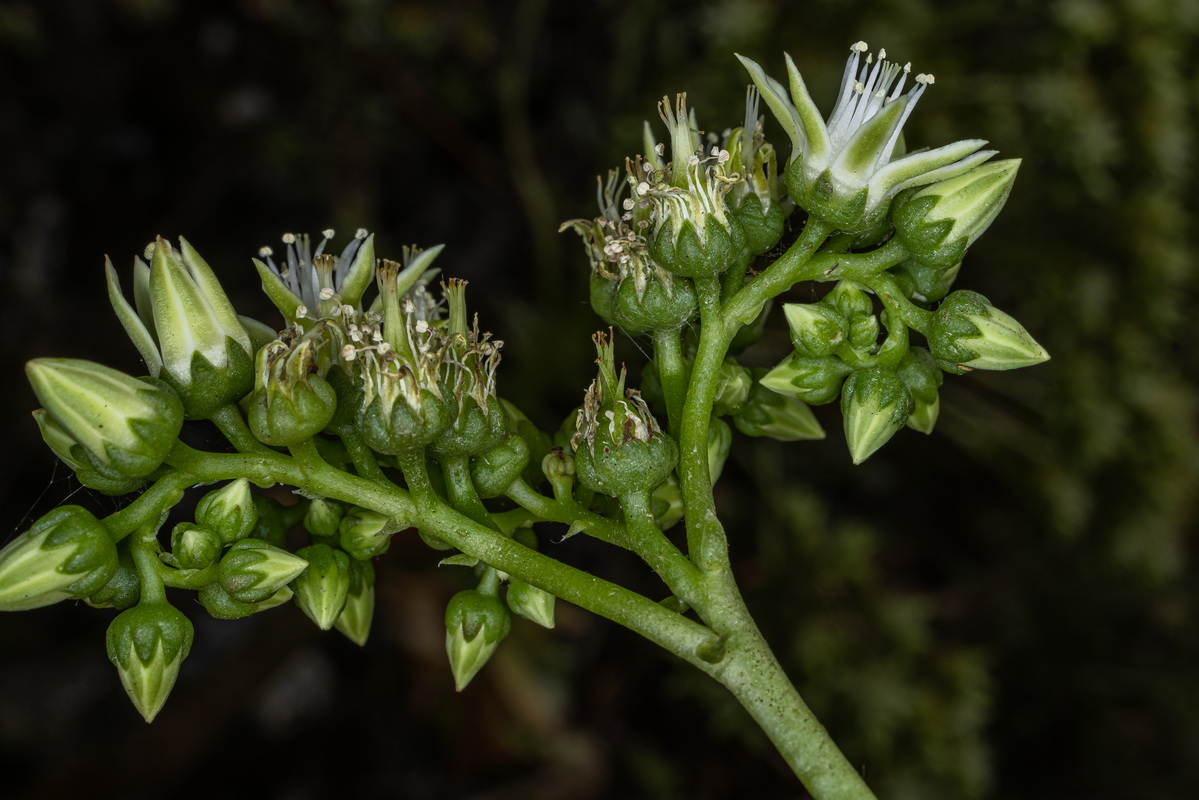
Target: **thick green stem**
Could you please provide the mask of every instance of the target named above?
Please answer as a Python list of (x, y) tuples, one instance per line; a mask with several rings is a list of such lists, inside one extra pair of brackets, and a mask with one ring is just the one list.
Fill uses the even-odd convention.
[(346, 427), (339, 435), (349, 454), (356, 471), (362, 477), (386, 485), (392, 484), (379, 466), (374, 453), (365, 443), (356, 429), (351, 427)]
[(164, 585), (160, 572), (163, 566), (158, 557), (158, 544), (156, 538), (156, 528), (144, 527), (138, 531), (131, 548), (134, 565), (140, 581), (140, 602), (145, 603), (166, 602)]
[(648, 489), (623, 495), (620, 499), (625, 515), (629, 538), (635, 551), (650, 568), (657, 574), (676, 596), (690, 605), (694, 605), (699, 589), (700, 572), (688, 558), (682, 554), (655, 523)]
[(681, 419), (684, 400), (687, 393), (687, 384), (686, 363), (683, 355), (679, 330), (656, 330), (653, 335), (655, 354), (654, 358), (665, 398), (669, 431), (676, 436)]
[(470, 476), (468, 456), (459, 456), (441, 460), (442, 472), (445, 482), (451, 507), (478, 523), (499, 531), (498, 527), (491, 519), (489, 513), (479, 497)]
[(507, 489), (506, 495), (520, 506), (536, 515), (543, 520), (561, 523), (572, 527), (579, 526), (589, 535), (602, 541), (627, 549), (631, 549), (626, 531), (621, 524), (582, 507), (570, 497), (555, 499), (546, 497), (536, 492), (523, 479), (519, 479)]
[(156, 481), (156, 482), (126, 507), (110, 515), (103, 520), (113, 539), (118, 542), (139, 528), (147, 527), (157, 530), (165, 520), (166, 512), (182, 499), (184, 491), (197, 482), (193, 475), (172, 470)]

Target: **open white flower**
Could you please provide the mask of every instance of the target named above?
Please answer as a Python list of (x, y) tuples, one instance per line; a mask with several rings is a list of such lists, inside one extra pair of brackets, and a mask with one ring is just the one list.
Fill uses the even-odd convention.
[(911, 67), (887, 61), (885, 50), (861, 57), (868, 49), (864, 41), (852, 45), (837, 102), (827, 121), (822, 118), (789, 54), (786, 58), (791, 96), (754, 61), (737, 55), (768, 105), (793, 142), (786, 174), (787, 188), (794, 200), (811, 214), (849, 232), (866, 230), (885, 214), (892, 197), (904, 188), (923, 185), (957, 175), (990, 158), (997, 151), (981, 150), (986, 140), (965, 140), (931, 150), (918, 151), (897, 157), (902, 128), (917, 101), (934, 81), (933, 75), (917, 74), (911, 91), (902, 93)]
[(322, 231), (322, 238), (313, 254), (309, 235), (288, 233), (282, 237), (286, 250), (284, 263), (276, 264), (272, 247), (262, 247), (258, 255), (265, 260), (253, 259), (265, 292), (284, 315), (289, 325), (303, 318), (318, 319), (345, 305), (356, 307), (360, 305), (363, 295), (373, 280), (375, 264), (373, 235), (360, 228), (338, 256), (324, 253), (325, 248), (334, 235), (334, 230)]

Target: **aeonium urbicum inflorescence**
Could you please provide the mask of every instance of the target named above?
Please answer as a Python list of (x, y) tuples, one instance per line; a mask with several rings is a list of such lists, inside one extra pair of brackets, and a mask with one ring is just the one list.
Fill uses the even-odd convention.
[[(115, 494), (147, 489), (120, 510), (100, 520), (76, 505), (57, 508), (0, 552), (0, 610), (30, 609), (68, 598), (115, 610), (107, 651), (135, 705), (148, 720), (160, 713), (196, 635), (173, 595), (190, 592), (210, 616), (230, 620), (294, 604), (322, 629), (336, 629), (361, 646), (369, 636), (376, 595), (373, 562), (407, 529), (447, 555), (440, 564), (472, 569), (471, 585), (454, 594), (444, 616), (449, 671), (459, 691), (475, 680), (521, 618), (549, 628), (560, 598), (635, 630), (723, 684), (746, 706), (817, 800), (871, 798), (856, 766), (843, 758), (787, 679), (741, 599), (714, 490), (740, 434), (791, 442), (826, 436), (810, 406), (839, 401), (850, 459), (861, 464), (905, 426), (929, 434), (937, 423), (943, 374), (1027, 366), (1049, 357), (1021, 325), (975, 292), (951, 290), (966, 254), (995, 220), (1010, 193), (1020, 162), (992, 161), (978, 138), (904, 155), (900, 132), (933, 79), (892, 63), (854, 44), (836, 106), (825, 121), (790, 58), (788, 90), (745, 58), (753, 83), (730, 125), (704, 132), (685, 94), (664, 97), (656, 109), (668, 135), (659, 145), (648, 122), (642, 130), (643, 149), (598, 183), (599, 216), (564, 224), (581, 235), (590, 266), (592, 307), (609, 324), (651, 341), (637, 392), (616, 360), (610, 333), (595, 336), (598, 374), (554, 439), (497, 392), (501, 345), (467, 309), (465, 280), (433, 281), (441, 247), (403, 249), (400, 261), (375, 259), (374, 238), (364, 230), (333, 250), (334, 233), (284, 235), (282, 253), (263, 247), (254, 263), (267, 295), (284, 317), (281, 331), (237, 315), (214, 273), (187, 242), (156, 241), (135, 264), (131, 303), (108, 268), (111, 304), (152, 374), (142, 379), (90, 362), (54, 358), (32, 361), (27, 372), (44, 407), (35, 415), (46, 441), (86, 486)], [(532, 526), (550, 523), (636, 555), (659, 585), (641, 594), (565, 563)], [(828, 283), (781, 304), (791, 352), (771, 369), (751, 346), (764, 335), (774, 302), (800, 282)], [(212, 485), (188, 517), (161, 529), (188, 487)], [(763, 99), (792, 145), (786, 156), (767, 137), (772, 121), (758, 114)], [(297, 500), (286, 504), (253, 489), (291, 486)], [(182, 436), (185, 420), (208, 420), (205, 437)]]

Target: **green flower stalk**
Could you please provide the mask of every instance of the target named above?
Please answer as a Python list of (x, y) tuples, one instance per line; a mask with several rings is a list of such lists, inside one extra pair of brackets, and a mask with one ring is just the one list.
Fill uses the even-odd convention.
[(259, 259), (252, 259), (266, 294), (283, 315), (288, 325), (308, 325), (314, 320), (339, 316), (343, 305), (360, 311), (363, 296), (374, 279), (375, 261), (373, 235), (360, 228), (338, 256), (323, 252), (336, 233), (331, 229), (325, 230), (313, 253), (309, 235), (288, 233), (281, 237), (286, 251), (281, 264), (275, 264), (273, 248), (263, 247), (258, 251)]
[(934, 78), (926, 74), (916, 74), (911, 92), (901, 94), (911, 67), (886, 61), (886, 50), (880, 50), (877, 62), (871, 53), (861, 60), (868, 47), (864, 41), (853, 44), (836, 104), (826, 123), (821, 117), (793, 60), (786, 56), (790, 85), (790, 97), (782, 85), (768, 76), (756, 62), (738, 55), (760, 93), (793, 143), (785, 174), (787, 189), (797, 204), (813, 215), (848, 233), (870, 230), (886, 214), (892, 198), (905, 188), (924, 185), (960, 174), (993, 156), (995, 151), (982, 151), (985, 140), (972, 139), (899, 157), (900, 138), (905, 121)]
[(916, 260), (926, 267), (937, 269), (948, 269), (960, 263), (966, 251), (984, 233), (1001, 211), (1009, 195), (1021, 162), (1016, 158), (981, 165), (962, 174), (921, 188), (908, 190), (895, 199), (892, 216), (896, 234)]
[(253, 347), (250, 337), (210, 267), (186, 240), (181, 238), (178, 251), (160, 236), (154, 244), (150, 267), (135, 257), (134, 292), (136, 310), (124, 297), (112, 263), (106, 263), (109, 297), (117, 316), (143, 358), (152, 377), (160, 377), (179, 393), (189, 418), (206, 418), (218, 409), (245, 396), (253, 386)]
[(114, 619), (108, 630), (106, 640), (109, 660), (117, 667), (123, 685), (132, 702), (147, 722), (153, 721), (165, 703), (177, 679), (182, 662), (190, 652), (194, 636), (193, 624), (180, 612), (165, 601), (142, 603), (123, 612)]
[(937, 310), (928, 337), (931, 352), (943, 370), (959, 375), (976, 369), (1007, 370), (1034, 365), (1048, 360), (1050, 356), (1014, 318), (992, 306), (987, 298), (975, 292), (957, 291), (950, 295)]
[(39, 421), (69, 454), (70, 460), (80, 464), (86, 462), (88, 469), (109, 480), (119, 481), (146, 476), (158, 468), (176, 441), (183, 423), (183, 407), (175, 393), (160, 382), (134, 378), (119, 371), (86, 360), (42, 358), (29, 361), (26, 366), (26, 374), (36, 395), (45, 408), (45, 417)]
[(65, 599), (84, 597), (102, 588), (118, 569), (118, 555), (116, 547), (107, 529), (91, 513), (79, 506), (62, 506), (41, 517), (30, 528), (0, 550), (0, 611), (21, 611), (50, 605)]

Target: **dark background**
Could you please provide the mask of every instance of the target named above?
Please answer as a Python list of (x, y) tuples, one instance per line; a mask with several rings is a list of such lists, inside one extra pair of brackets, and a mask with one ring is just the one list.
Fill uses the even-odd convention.
[[(1197, 453), (1193, 319), (1196, 308), (1195, 60), (1199, 5), (1181, 0), (771, 2), (758, 0), (553, 3), (246, 0), (242, 2), (0, 2), (0, 278), (5, 288), (0, 376), (8, 453), (0, 482), (0, 539), (68, 499), (107, 514), (119, 502), (79, 488), (39, 441), (20, 364), (34, 355), (87, 357), (133, 371), (139, 364), (103, 297), (103, 253), (124, 271), (154, 235), (185, 235), (217, 269), (240, 312), (274, 320), (248, 258), (285, 231), (373, 229), (382, 256), (408, 243), (449, 245), (438, 265), (466, 279), (484, 324), (507, 342), (500, 389), (548, 429), (577, 403), (591, 372), (585, 260), (574, 237), (555, 233), (562, 219), (593, 215), (594, 176), (639, 149), (640, 125), (664, 93), (684, 90), (712, 129), (740, 123), (745, 79), (731, 52), (753, 56), (779, 77), (786, 48), (826, 109), (851, 42), (861, 39), (938, 76), (906, 130), (910, 148), (978, 136), (1024, 163), (1006, 212), (970, 253), (958, 285), (982, 292), (1021, 320), (1055, 358), (1025, 372), (947, 378), (939, 427), (930, 438), (906, 430), (862, 467), (850, 467), (835, 409), (819, 409), (829, 439), (795, 446), (739, 439), (718, 496), (748, 601), (806, 698), (884, 798), (1181, 798), (1199, 796), (1199, 608), (1193, 571)], [(317, 630), (293, 607), (236, 622), (212, 621), (183, 594), (175, 598), (197, 624), (197, 643), (165, 712), (147, 727), (128, 704), (102, 646), (111, 611), (58, 607), (0, 617), (0, 793), (14, 797), (145, 797), (660, 798), (803, 797), (778, 757), (721, 689), (627, 632), (566, 606), (553, 633), (522, 623), (464, 695), (455, 695), (444, 659), (443, 604), (467, 579), (413, 539), (380, 560), (377, 626), (365, 650)], [(639, 566), (579, 537), (550, 552), (651, 594), (660, 591)], [(781, 339), (757, 352), (762, 365), (781, 355)]]

